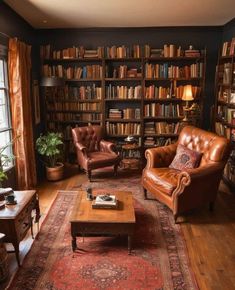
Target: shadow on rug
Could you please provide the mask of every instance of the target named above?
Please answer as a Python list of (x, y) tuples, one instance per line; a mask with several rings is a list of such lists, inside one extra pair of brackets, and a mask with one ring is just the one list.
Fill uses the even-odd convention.
[[(174, 224), (172, 213), (164, 206), (154, 200), (143, 200), (140, 182), (140, 175), (133, 174), (127, 177), (124, 173), (123, 177), (104, 179), (100, 178), (91, 183), (87, 182), (77, 186), (70, 191), (60, 191), (42, 227), (38, 237), (9, 289), (49, 289), (53, 290), (92, 289), (147, 289), (164, 290), (182, 289), (189, 290), (198, 289), (188, 263), (188, 256), (179, 226)], [(80, 251), (73, 253), (71, 247), (70, 225), (69, 220), (75, 199), (81, 189), (86, 188), (89, 184), (95, 189), (122, 190), (128, 190), (133, 192), (136, 217), (136, 228), (134, 237), (132, 254), (128, 255), (126, 237), (86, 237), (84, 241), (78, 237)]]

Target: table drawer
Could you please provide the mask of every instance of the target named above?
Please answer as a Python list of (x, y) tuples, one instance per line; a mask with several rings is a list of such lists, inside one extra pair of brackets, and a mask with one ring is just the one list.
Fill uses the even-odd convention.
[(24, 237), (31, 225), (31, 214), (32, 210), (34, 207), (35, 203), (35, 199), (32, 199), (28, 204), (22, 211), (15, 221), (15, 229), (16, 227), (18, 241), (21, 241)]

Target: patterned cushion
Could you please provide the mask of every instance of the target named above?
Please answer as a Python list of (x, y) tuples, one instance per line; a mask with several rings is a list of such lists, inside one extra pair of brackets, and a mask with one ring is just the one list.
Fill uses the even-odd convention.
[(177, 150), (176, 155), (173, 160), (169, 167), (172, 168), (180, 170), (189, 169), (198, 167), (202, 156), (202, 154), (198, 152), (192, 150), (180, 144), (177, 146)]

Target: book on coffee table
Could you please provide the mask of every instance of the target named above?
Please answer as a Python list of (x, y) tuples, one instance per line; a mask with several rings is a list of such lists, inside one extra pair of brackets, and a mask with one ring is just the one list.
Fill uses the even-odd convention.
[(115, 195), (105, 194), (101, 194), (103, 195), (97, 195), (95, 199), (92, 204), (92, 208), (104, 208), (102, 209), (106, 208), (113, 209), (117, 208), (118, 204), (118, 200), (117, 200)]

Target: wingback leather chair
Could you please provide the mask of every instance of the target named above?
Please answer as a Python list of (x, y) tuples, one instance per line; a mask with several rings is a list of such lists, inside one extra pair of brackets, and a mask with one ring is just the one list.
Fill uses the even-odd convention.
[(110, 166), (114, 166), (114, 172), (116, 176), (118, 166), (120, 161), (120, 157), (118, 153), (115, 152), (115, 144), (110, 142), (104, 141), (102, 138), (102, 130), (101, 126), (86, 126), (84, 127), (77, 127), (72, 129), (72, 136), (76, 151), (77, 157), (77, 161), (80, 167), (84, 169), (88, 175), (88, 179), (91, 180), (91, 173), (93, 169), (95, 169)]
[[(187, 126), (182, 129), (177, 143), (162, 147), (148, 149), (145, 153), (147, 164), (142, 175), (142, 183), (144, 190), (144, 195), (147, 199), (147, 190), (151, 193), (161, 202), (169, 207), (173, 212), (176, 223), (178, 215), (193, 208), (200, 206), (206, 203), (210, 204), (210, 209), (213, 210), (213, 208), (223, 170), (229, 155), (230, 149), (230, 145), (228, 140), (213, 133), (191, 126)], [(177, 170), (169, 167), (176, 154), (178, 144), (180, 144), (188, 148), (201, 154), (200, 164), (197, 168)]]

